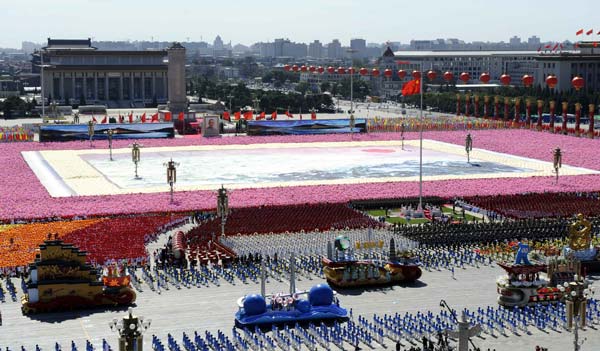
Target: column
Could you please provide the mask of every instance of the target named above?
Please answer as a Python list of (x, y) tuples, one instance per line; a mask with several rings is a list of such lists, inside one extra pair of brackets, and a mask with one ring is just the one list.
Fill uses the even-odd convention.
[(98, 77), (97, 73), (94, 73), (94, 100), (97, 101), (98, 99)]
[(141, 94), (143, 103), (145, 104), (146, 97), (145, 94), (145, 84), (146, 72), (142, 72), (141, 75), (140, 79), (141, 81)]
[[(88, 104), (89, 104), (87, 100), (88, 100), (87, 91), (87, 73), (85, 73), (83, 74), (82, 95), (83, 95), (87, 105)], [(79, 100), (79, 97), (78, 98)]]
[(109, 101), (109, 78), (107, 73), (104, 78), (104, 97), (105, 101)]
[(166, 74), (164, 73), (162, 73), (163, 77), (163, 94), (164, 94), (162, 98), (164, 99), (162, 100), (167, 100), (168, 94), (168, 81), (167, 83), (168, 78)]
[(60, 73), (60, 96), (61, 100), (64, 99), (65, 95), (64, 94), (64, 73)]
[(133, 102), (135, 100), (134, 91), (134, 84), (135, 74), (132, 72), (129, 73), (130, 81), (130, 87), (129, 85), (130, 93), (130, 100)]
[(152, 75), (152, 100), (155, 96), (156, 98), (156, 77), (154, 72)]
[(119, 100), (123, 100), (123, 73), (122, 71), (119, 80)]

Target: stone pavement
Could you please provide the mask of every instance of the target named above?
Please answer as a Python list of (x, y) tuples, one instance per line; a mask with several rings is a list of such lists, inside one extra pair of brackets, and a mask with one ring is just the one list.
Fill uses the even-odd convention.
[[(355, 319), (359, 314), (371, 319), (373, 314), (416, 312), (439, 311), (439, 299), (444, 299), (455, 309), (496, 306), (496, 278), (504, 272), (499, 267), (483, 267), (479, 269), (473, 268), (456, 271), (454, 280), (448, 271), (424, 271), (421, 281), (411, 286), (401, 286), (363, 291), (349, 291), (340, 293), (341, 306), (352, 308)], [(135, 314), (152, 319), (152, 324), (145, 339), (146, 350), (150, 349), (151, 334), (157, 334), (165, 343), (167, 333), (171, 333), (181, 343), (182, 331), (188, 333), (220, 330), (230, 336), (236, 309), (236, 300), (242, 295), (259, 292), (259, 285), (251, 283), (247, 285), (240, 283), (233, 285), (223, 282), (220, 287), (172, 289), (158, 294), (146, 289), (138, 294), (137, 305), (134, 309)], [(4, 324), (0, 328), (0, 347), (16, 351), (22, 346), (32, 351), (37, 343), (44, 351), (54, 349), (54, 343), (58, 341), (64, 349), (69, 348), (73, 339), (81, 351), (87, 338), (99, 350), (103, 338), (108, 340), (113, 349), (117, 348), (116, 334), (110, 331), (108, 324), (113, 318), (121, 318), (127, 310), (95, 311), (57, 313), (28, 317), (21, 315), (19, 304), (14, 302), (0, 304)], [(530, 327), (531, 335), (520, 336), (474, 338), (475, 344), (483, 350), (491, 349), (502, 350), (534, 350), (535, 345), (545, 346), (551, 350), (572, 350), (572, 334), (565, 332), (544, 332)], [(600, 350), (600, 332), (591, 328), (579, 334), (587, 340), (581, 350)], [(287, 284), (272, 281), (267, 284), (267, 293), (288, 290)], [(323, 280), (317, 278), (311, 280), (303, 278), (297, 282), (297, 289), (306, 289)], [(387, 344), (388, 348), (395, 346), (390, 340)]]

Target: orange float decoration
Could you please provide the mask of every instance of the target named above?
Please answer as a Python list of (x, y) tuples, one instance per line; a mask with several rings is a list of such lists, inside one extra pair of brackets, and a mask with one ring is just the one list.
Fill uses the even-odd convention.
[(488, 84), (491, 78), (489, 74), (490, 73), (485, 72), (480, 75), (480, 81), (484, 84)]
[(452, 72), (448, 71), (446, 71), (443, 75), (443, 79), (448, 83), (452, 81), (454, 78), (454, 74)]
[(512, 79), (510, 75), (506, 74), (504, 74), (500, 77), (500, 81), (502, 85), (506, 86), (510, 84)]

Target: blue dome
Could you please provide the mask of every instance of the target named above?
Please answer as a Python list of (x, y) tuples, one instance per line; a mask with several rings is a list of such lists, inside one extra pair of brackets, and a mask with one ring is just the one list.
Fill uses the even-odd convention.
[(333, 291), (328, 284), (319, 284), (312, 287), (309, 292), (309, 301), (312, 306), (324, 306), (331, 305), (333, 301)]
[(311, 305), (308, 300), (298, 300), (296, 303), (296, 308), (299, 312), (304, 313), (309, 312), (311, 308)]
[(266, 311), (266, 303), (264, 298), (260, 295), (256, 294), (251, 294), (253, 295), (246, 296), (243, 303), (243, 307), (246, 314), (250, 316), (261, 314)]

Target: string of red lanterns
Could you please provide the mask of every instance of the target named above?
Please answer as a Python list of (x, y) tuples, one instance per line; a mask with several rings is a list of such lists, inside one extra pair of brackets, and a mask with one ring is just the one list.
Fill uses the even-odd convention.
[[(321, 66), (291, 65), (287, 64), (283, 66), (284, 71), (302, 72), (306, 72), (322, 74), (326, 71), (330, 74), (355, 74), (356, 70), (352, 67), (346, 68), (340, 66), (337, 69), (331, 66), (325, 68)], [(370, 70), (362, 66), (357, 72), (362, 76), (370, 75), (377, 78), (380, 74), (380, 70), (376, 68)], [(581, 77), (577, 76), (572, 79), (571, 84), (574, 89), (578, 91), (584, 87), (586, 81)], [(545, 79), (546, 84), (549, 88), (553, 89), (558, 85), (558, 80), (556, 76), (552, 74)], [(525, 74), (521, 79), (524, 86), (529, 87), (533, 85), (535, 78), (531, 75)], [(506, 86), (510, 85), (512, 78), (509, 74), (503, 74), (499, 79), (502, 85)], [(488, 72), (485, 72), (480, 75), (479, 80), (484, 84), (488, 84), (492, 78)], [(447, 70), (441, 77), (448, 83), (454, 80), (454, 74)], [(466, 85), (471, 78), (468, 72), (462, 72), (458, 77)], [(437, 78), (437, 72), (430, 70), (426, 73), (428, 80), (432, 81)], [(407, 77), (407, 72), (401, 69), (397, 71), (397, 75), (402, 81)], [(384, 70), (383, 75), (388, 79), (393, 76), (393, 70), (388, 68)], [(411, 73), (413, 79), (421, 79), (421, 72), (416, 70)]]

